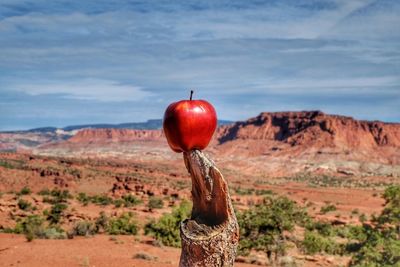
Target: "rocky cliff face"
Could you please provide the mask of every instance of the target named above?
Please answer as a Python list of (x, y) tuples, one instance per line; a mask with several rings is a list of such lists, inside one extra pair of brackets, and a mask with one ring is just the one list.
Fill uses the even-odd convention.
[[(255, 117), (245, 121), (219, 127), (210, 146), (230, 153), (243, 153), (247, 155), (262, 155), (271, 150), (298, 154), (305, 152), (313, 154), (325, 151), (340, 153), (376, 153), (383, 149), (400, 152), (400, 124), (386, 123), (375, 121), (360, 121), (349, 117), (325, 114), (319, 111), (304, 111), (302, 112), (288, 112), (262, 113)], [(110, 143), (114, 144), (141, 141), (161, 141), (166, 144), (164, 135), (161, 130), (104, 129), (83, 129), (66, 141), (56, 144), (57, 147), (71, 145), (75, 146), (81, 144), (101, 145)]]
[[(296, 172), (311, 171), (320, 169), (338, 171), (371, 174), (378, 173), (384, 175), (400, 174), (400, 124), (375, 121), (360, 121), (349, 117), (325, 114), (319, 111), (304, 111), (302, 112), (286, 112), (262, 113), (245, 121), (219, 127), (206, 151), (213, 153), (229, 167), (230, 161), (233, 168), (243, 165), (251, 172), (258, 170), (262, 166), (269, 173), (284, 173), (290, 170)], [(144, 157), (168, 159), (173, 157), (180, 158), (180, 154), (172, 153), (161, 130), (105, 129), (83, 129), (71, 137), (58, 136), (50, 139), (44, 134), (39, 135), (34, 133), (26, 134), (4, 134), (0, 136), (0, 149), (7, 150), (13, 149), (17, 151), (28, 148), (39, 154), (71, 156), (89, 155), (95, 157)]]
[(302, 112), (288, 112), (262, 113), (256, 117), (243, 122), (237, 122), (230, 126), (225, 126), (219, 130), (218, 141), (220, 145), (235, 140), (251, 140), (270, 141), (277, 141), (287, 143), (293, 146), (308, 146), (312, 145), (325, 146), (332, 146), (346, 148), (372, 148), (380, 146), (388, 146), (400, 148), (400, 124), (385, 123), (377, 121), (359, 121), (349, 117), (325, 114), (319, 111), (306, 111)]
[[(400, 175), (400, 124), (386, 123), (375, 121), (361, 121), (348, 117), (325, 114), (319, 111), (305, 111), (303, 112), (288, 112), (262, 113), (255, 117), (245, 121), (219, 127), (216, 132), (213, 140), (205, 152), (213, 154), (227, 168), (244, 170), (252, 175), (285, 175), (293, 173), (311, 172), (324, 173), (342, 173), (371, 176), (375, 175), (396, 177)], [(68, 140), (40, 145), (33, 153), (48, 155), (104, 157), (123, 158), (146, 158), (150, 160), (162, 160), (181, 159), (181, 155), (171, 151), (161, 130), (101, 129), (85, 129), (80, 131)]]

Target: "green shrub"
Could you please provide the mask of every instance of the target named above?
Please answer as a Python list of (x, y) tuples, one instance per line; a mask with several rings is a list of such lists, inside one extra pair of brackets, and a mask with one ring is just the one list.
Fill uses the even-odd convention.
[(18, 206), (21, 210), (25, 210), (26, 211), (31, 209), (32, 208), (32, 204), (29, 202), (23, 199), (19, 199), (17, 204)]
[(234, 189), (235, 193), (239, 195), (252, 195), (254, 193), (255, 189), (251, 188), (247, 188), (237, 187), (235, 188)]
[(51, 196), (53, 196), (57, 201), (58, 202), (67, 202), (67, 200), (72, 198), (72, 195), (68, 192), (70, 191), (66, 190), (53, 189), (51, 192)]
[(359, 210), (357, 209), (353, 209), (351, 212), (352, 215), (356, 215), (359, 214)]
[(305, 234), (304, 239), (302, 243), (305, 253), (310, 254), (314, 254), (324, 252), (328, 254), (341, 254), (342, 252), (341, 246), (337, 244), (333, 239), (325, 237), (316, 232), (312, 231), (306, 231)]
[(365, 234), (362, 226), (352, 225), (345, 225), (347, 226), (337, 228), (337, 235), (343, 238), (346, 238), (351, 241), (352, 240), (363, 241), (366, 239), (366, 235)]
[(14, 228), (7, 227), (3, 227), (5, 228), (0, 229), (0, 233), (16, 233)]
[(141, 253), (136, 253), (133, 257), (133, 259), (140, 259), (150, 261), (155, 261), (159, 258), (155, 256), (153, 256), (151, 255), (146, 253), (140, 252)]
[(135, 217), (133, 213), (129, 212), (128, 213), (124, 213), (118, 217), (110, 219), (107, 227), (107, 231), (109, 234), (116, 235), (136, 235), (138, 231), (138, 225), (135, 219)]
[[(45, 194), (42, 195), (46, 196), (43, 198), (43, 202), (50, 203), (50, 204), (65, 203), (69, 201), (67, 200), (72, 198), (72, 196), (67, 189), (66, 190), (52, 189), (54, 190), (50, 191), (49, 195)], [(41, 192), (44, 193), (48, 193), (46, 192)]]
[(284, 254), (286, 247), (283, 231), (292, 231), (294, 227), (295, 223), (301, 224), (305, 224), (309, 219), (304, 210), (300, 209), (294, 202), (285, 197), (281, 197), (273, 198), (269, 197), (264, 199), (263, 203), (261, 205), (257, 205), (244, 212), (238, 214), (238, 220), (241, 238), (239, 245), (239, 253), (246, 256), (251, 250), (262, 251), (266, 253), (271, 263), (280, 256)]
[(107, 194), (89, 196), (85, 193), (84, 192), (80, 192), (76, 198), (77, 200), (85, 206), (91, 203), (98, 205), (105, 206), (115, 203), (112, 198), (106, 195)]
[(368, 220), (367, 216), (363, 213), (359, 215), (359, 221), (362, 223), (366, 222)]
[(349, 232), (347, 236), (345, 236), (349, 239), (352, 239), (362, 241), (366, 240), (367, 237), (363, 230), (363, 227), (361, 226), (348, 226)]
[(47, 188), (43, 189), (42, 190), (38, 192), (38, 194), (44, 196), (51, 195), (51, 191)]
[(48, 203), (53, 204), (54, 202), (53, 198), (46, 196), (43, 197), (43, 202), (46, 203)]
[(96, 228), (95, 224), (89, 221), (78, 221), (74, 226), (70, 234), (74, 236), (88, 236), (96, 234), (98, 232)]
[(327, 237), (328, 236), (333, 236), (337, 233), (336, 232), (333, 226), (329, 223), (317, 221), (311, 221), (306, 225), (306, 229), (310, 231), (316, 230), (314, 231), (316, 231), (323, 236)]
[(112, 204), (113, 202), (112, 198), (108, 197), (108, 196), (104, 194), (102, 195), (97, 195), (90, 197), (90, 201), (95, 204), (103, 206), (106, 206)]
[(66, 238), (66, 234), (61, 228), (53, 227), (47, 227), (49, 228), (45, 228), (41, 236), (38, 236), (38, 238), (47, 239), (64, 239)]
[(67, 205), (63, 203), (55, 203), (51, 208), (48, 214), (47, 219), (51, 224), (58, 224), (60, 220), (65, 209), (67, 209)]
[(18, 194), (19, 195), (27, 195), (31, 194), (31, 192), (30, 188), (29, 188), (25, 186), (25, 187), (22, 188)]
[(115, 207), (118, 208), (122, 207), (124, 204), (124, 200), (122, 199), (115, 199), (114, 202)]
[(8, 169), (14, 169), (15, 167), (14, 165), (7, 161), (1, 160), (0, 161), (0, 166)]
[(107, 216), (104, 211), (102, 211), (99, 216), (96, 220), (95, 222), (96, 232), (105, 231), (107, 230), (109, 222), (109, 218)]
[(35, 238), (46, 239), (62, 239), (66, 237), (65, 233), (61, 229), (53, 227), (46, 227), (44, 224), (44, 219), (37, 215), (30, 215), (23, 220), (17, 223), (16, 227), (14, 229), (14, 233), (24, 234), (29, 242)]
[(397, 225), (400, 234), (400, 185), (393, 185), (391, 186), (390, 186), (385, 190), (383, 194), (383, 198), (385, 199), (385, 206), (381, 214), (378, 219), (377, 218), (378, 223), (383, 224), (387, 223)]
[(321, 207), (320, 212), (321, 214), (325, 214), (332, 211), (336, 211), (336, 206), (332, 204), (326, 204), (325, 206)]
[(258, 196), (267, 195), (271, 195), (275, 194), (272, 190), (262, 189), (258, 189), (260, 190), (255, 190), (255, 194)]
[(164, 204), (162, 199), (158, 197), (150, 197), (148, 204), (148, 208), (151, 210), (154, 209), (158, 209), (163, 208), (163, 206)]
[(368, 225), (364, 225), (364, 231), (366, 235), (366, 241), (360, 242), (356, 248), (356, 251), (351, 261), (350, 266), (355, 266), (359, 267), (368, 266), (388, 266), (399, 266), (400, 260), (400, 246), (399, 233), (394, 230), (394, 228), (384, 229), (380, 229), (376, 227), (372, 227)]
[(122, 200), (124, 201), (124, 206), (127, 207), (135, 206), (141, 203), (142, 203), (142, 201), (133, 195), (129, 194), (127, 195), (122, 196)]
[(314, 232), (308, 231), (306, 231), (304, 236), (303, 245), (306, 254), (314, 254), (319, 252), (324, 251), (325, 245), (326, 247), (326, 242), (324, 238), (320, 235)]
[(186, 201), (182, 201), (179, 207), (175, 208), (172, 212), (168, 214), (164, 214), (157, 222), (153, 220), (145, 225), (145, 234), (150, 235), (154, 237), (165, 245), (175, 247), (180, 247), (181, 243), (180, 238), (179, 228), (180, 222), (184, 220), (190, 216), (191, 208), (191, 203)]
[(15, 233), (22, 234), (29, 231), (36, 230), (42, 227), (44, 222), (44, 219), (41, 217), (37, 215), (29, 215), (21, 221), (18, 222), (15, 227), (14, 230)]
[(363, 237), (359, 243), (352, 247), (356, 251), (351, 261), (350, 266), (355, 266), (359, 267), (368, 266), (374, 267), (383, 266), (400, 266), (400, 184), (387, 187), (383, 195), (385, 202), (385, 206), (380, 215), (372, 220), (371, 224), (363, 224)]
[(77, 200), (85, 206), (89, 204), (90, 200), (90, 197), (85, 194), (87, 193), (81, 192), (80, 192), (76, 198)]

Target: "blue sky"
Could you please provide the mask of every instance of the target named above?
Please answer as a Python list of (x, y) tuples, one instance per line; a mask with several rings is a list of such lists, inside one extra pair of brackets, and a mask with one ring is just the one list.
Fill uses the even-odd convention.
[(319, 109), (327, 113), (342, 114), (364, 119), (400, 122), (400, 1), (306, 0), (273, 0), (269, 1), (251, 0), (167, 1), (89, 0), (85, 1), (65, 0), (0, 0), (0, 130), (23, 129), (45, 126), (64, 126), (73, 124), (133, 122), (162, 117), (166, 106), (173, 101), (188, 98), (190, 89), (195, 88), (195, 98), (205, 99), (214, 104), (220, 119), (242, 120), (264, 111), (304, 110)]

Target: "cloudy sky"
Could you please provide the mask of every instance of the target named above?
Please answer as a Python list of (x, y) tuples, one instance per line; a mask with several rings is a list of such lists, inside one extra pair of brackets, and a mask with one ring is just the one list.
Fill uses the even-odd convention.
[(328, 113), (342, 114), (364, 119), (400, 122), (400, 1), (396, 0), (286, 0), (211, 0), (205, 1), (137, 0), (0, 0), (0, 130), (23, 129), (45, 126), (64, 126), (73, 124), (133, 122), (162, 117), (166, 106), (173, 101), (188, 98), (190, 89), (195, 88), (195, 98), (205, 99), (214, 104), (220, 119), (239, 120), (254, 116), (263, 111), (303, 110), (318, 109)]

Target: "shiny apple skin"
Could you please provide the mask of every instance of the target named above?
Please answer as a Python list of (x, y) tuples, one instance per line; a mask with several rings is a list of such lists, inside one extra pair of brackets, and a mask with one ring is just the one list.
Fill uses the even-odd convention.
[(165, 112), (163, 122), (163, 129), (169, 145), (173, 151), (178, 152), (190, 151), (195, 149), (202, 150), (207, 147), (213, 135), (217, 125), (217, 118), (215, 110), (211, 104), (204, 100), (180, 100), (182, 101), (175, 102), (169, 105)]

